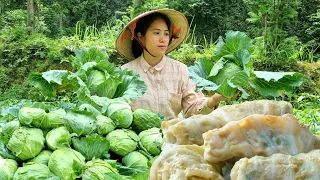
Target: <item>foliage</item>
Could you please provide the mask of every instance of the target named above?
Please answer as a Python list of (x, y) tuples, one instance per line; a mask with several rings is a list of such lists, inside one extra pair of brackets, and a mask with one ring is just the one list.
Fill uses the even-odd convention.
[(299, 92), (312, 93), (320, 93), (320, 70), (320, 62), (313, 63), (309, 63), (304, 61), (305, 62), (298, 63), (296, 67), (293, 68), (297, 70), (295, 71), (301, 72), (304, 76), (304, 83), (301, 85), (303, 86), (299, 88)]
[(232, 30), (245, 31), (247, 27), (247, 23), (245, 23), (245, 19), (248, 17), (247, 12), (247, 8), (242, 0), (227, 0), (229, 1), (221, 0), (175, 0), (173, 1), (169, 1), (169, 7), (180, 11), (184, 13), (189, 21), (194, 23), (192, 24), (197, 27), (197, 31), (195, 33), (196, 37), (201, 38), (204, 36), (211, 42), (216, 39), (221, 35), (226, 33), (228, 30)]
[[(248, 6), (250, 18), (247, 19), (248, 22), (256, 28), (249, 29), (249, 33), (256, 37), (256, 41), (255, 45), (257, 46), (256, 57), (257, 61), (266, 61), (266, 66), (273, 64), (275, 68), (280, 67), (285, 64), (297, 61), (298, 57), (300, 42), (295, 36), (288, 37), (287, 33), (283, 27), (288, 24), (297, 17), (298, 13), (296, 10), (301, 4), (300, 0), (265, 1), (263, 0), (244, 0), (245, 4)], [(274, 71), (278, 71), (280, 69), (273, 69)]]
[(197, 89), (204, 89), (204, 90), (217, 92), (229, 98), (233, 97), (236, 91), (238, 90), (242, 92), (242, 97), (247, 99), (248, 95), (244, 87), (250, 86), (257, 90), (262, 96), (271, 96), (276, 97), (282, 94), (291, 94), (294, 88), (301, 85), (302, 81), (302, 76), (300, 73), (288, 72), (277, 72), (255, 71), (250, 60), (250, 54), (252, 51), (252, 41), (245, 33), (234, 31), (227, 31), (225, 41), (221, 36), (213, 54), (213, 58), (216, 62), (214, 65), (210, 60), (202, 59), (193, 66), (189, 67), (190, 78), (197, 83)]
[[(191, 33), (188, 34), (185, 41), (174, 51), (169, 54), (169, 56), (176, 60), (180, 61), (189, 66), (200, 60), (200, 58), (206, 57), (206, 58), (210, 59), (212, 56), (212, 51), (213, 53), (215, 47), (215, 43), (211, 41), (208, 41), (208, 40), (204, 35), (202, 39), (196, 37), (195, 33), (196, 31), (196, 26), (194, 26)], [(189, 27), (189, 32), (191, 31), (191, 27)]]
[(316, 13), (310, 15), (309, 18), (310, 16), (310, 21), (312, 22), (312, 26), (309, 27), (306, 31), (310, 36), (316, 38), (314, 39), (318, 44), (319, 46), (320, 42), (320, 37), (319, 39), (320, 33), (320, 3), (319, 1), (318, 6), (317, 12), (314, 12)]
[(296, 116), (298, 120), (305, 124), (309, 125), (312, 132), (316, 134), (320, 134), (320, 106), (319, 108), (320, 101), (320, 97), (318, 93), (318, 95), (306, 93), (301, 93), (300, 95), (295, 97), (292, 101), (293, 106), (295, 107), (294, 111), (294, 115)]

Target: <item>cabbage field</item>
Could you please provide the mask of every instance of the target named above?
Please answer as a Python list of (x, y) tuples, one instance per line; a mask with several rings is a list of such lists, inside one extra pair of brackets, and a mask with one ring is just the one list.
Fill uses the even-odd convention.
[(123, 70), (108, 62), (106, 54), (103, 49), (93, 47), (88, 49), (82, 49), (76, 52), (76, 58), (73, 62), (73, 67), (78, 70), (73, 72), (64, 70), (53, 70), (41, 73), (34, 72), (30, 77), (34, 86), (40, 89), (48, 97), (53, 97), (60, 92), (71, 92), (75, 94), (75, 101), (67, 103), (62, 101), (52, 104), (44, 102), (22, 101), (12, 106), (1, 109), (0, 144), (0, 180), (37, 179), (59, 179), (63, 180), (76, 179), (139, 179), (143, 180), (148, 178), (151, 165), (155, 158), (160, 154), (163, 140), (160, 128), (163, 117), (148, 110), (140, 109), (133, 111), (128, 103), (133, 100), (142, 96), (146, 89), (144, 82), (134, 72)]

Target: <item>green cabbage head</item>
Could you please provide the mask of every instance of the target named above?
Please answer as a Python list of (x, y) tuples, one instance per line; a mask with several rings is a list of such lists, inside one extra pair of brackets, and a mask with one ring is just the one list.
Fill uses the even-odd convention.
[(141, 144), (144, 149), (151, 154), (155, 156), (160, 154), (161, 152), (161, 148), (163, 144), (163, 142), (162, 133), (161, 133), (159, 128), (150, 128), (152, 129), (145, 130), (139, 133), (139, 136)]
[(141, 153), (137, 151), (134, 151), (127, 154), (127, 155), (122, 158), (122, 162), (125, 166), (136, 169), (144, 170), (148, 169), (148, 158)]
[(14, 174), (16, 171), (18, 167), (18, 165), (16, 161), (11, 159), (1, 159), (0, 157), (0, 179), (3, 180), (11, 180), (13, 178)]
[(48, 162), (50, 157), (52, 153), (52, 151), (48, 150), (43, 150), (34, 158), (29, 160), (28, 162), (40, 163), (41, 164), (48, 165)]
[(11, 136), (14, 131), (20, 127), (20, 125), (19, 121), (16, 120), (12, 120), (14, 121), (11, 121), (5, 124), (2, 128), (2, 130), (4, 134), (5, 135), (9, 137)]
[(50, 124), (51, 129), (52, 128), (56, 128), (62, 126), (64, 126), (64, 117), (66, 114), (65, 110), (63, 109), (56, 109), (58, 110), (51, 111), (48, 113), (47, 114), (47, 119)]
[(15, 173), (13, 179), (14, 180), (34, 180), (32, 179), (41, 180), (45, 180), (53, 175), (50, 171), (48, 167), (46, 165), (38, 163), (28, 163), (23, 166), (24, 167), (19, 167)]
[(113, 173), (118, 174), (118, 170), (107, 162), (100, 159), (94, 159), (96, 160), (88, 161), (86, 164), (84, 168), (84, 171), (82, 176), (82, 180), (93, 180), (91, 179), (98, 180), (105, 180), (106, 178), (104, 174), (107, 173)]
[(67, 127), (62, 126), (57, 128), (56, 128), (49, 131), (46, 136), (46, 143), (51, 150), (55, 150), (62, 147), (70, 147), (71, 137), (69, 131), (65, 128)]
[(90, 134), (96, 130), (96, 119), (89, 113), (85, 111), (70, 111), (69, 113), (68, 111), (64, 118), (65, 124), (69, 132), (74, 133), (75, 133), (79, 136), (83, 135), (87, 135)]
[(132, 124), (133, 118), (133, 113), (129, 104), (123, 101), (119, 100), (115, 100), (111, 101), (107, 108), (107, 116), (111, 118), (115, 123), (118, 128), (127, 128)]
[(14, 131), (8, 143), (8, 148), (13, 154), (14, 155), (22, 160), (25, 160), (33, 158), (39, 154), (44, 147), (45, 138), (44, 138), (42, 130), (35, 128), (30, 128), (22, 127)]
[(124, 156), (130, 152), (134, 151), (137, 147), (137, 142), (139, 141), (139, 137), (138, 136), (134, 131), (127, 129), (118, 129), (109, 133), (106, 137), (106, 138), (110, 143), (110, 151), (111, 151), (121, 156)]
[(43, 128), (43, 129), (51, 127), (47, 121), (47, 114), (44, 110), (40, 108), (22, 107), (19, 111), (18, 118), (20, 123), (25, 126), (32, 127)]
[(58, 176), (63, 180), (75, 179), (81, 177), (83, 168), (85, 164), (85, 157), (80, 153), (70, 148), (59, 148), (52, 153), (49, 159), (48, 166), (51, 172)]
[(116, 127), (115, 122), (114, 124), (113, 120), (106, 116), (102, 115), (98, 115), (97, 117), (96, 115), (97, 123), (98, 134), (103, 135), (105, 135), (114, 130)]

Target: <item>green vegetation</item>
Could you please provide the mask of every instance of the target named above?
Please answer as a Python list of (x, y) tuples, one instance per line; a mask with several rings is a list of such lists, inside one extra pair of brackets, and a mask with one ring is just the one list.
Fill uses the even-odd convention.
[[(55, 179), (57, 175), (65, 179), (73, 179), (81, 177), (85, 179), (147, 179), (150, 166), (160, 153), (163, 142), (161, 128), (161, 115), (141, 109), (133, 112), (128, 102), (141, 97), (147, 89), (137, 73), (119, 68), (128, 61), (117, 55), (114, 43), (119, 32), (135, 16), (145, 11), (160, 8), (173, 8), (184, 13), (190, 23), (189, 35), (179, 48), (167, 55), (186, 64), (194, 81), (209, 94), (216, 91), (230, 98), (236, 90), (241, 90), (241, 97), (234, 101), (222, 102), (221, 105), (250, 100), (267, 99), (284, 100), (290, 102), (294, 108), (294, 115), (303, 123), (309, 126), (314, 134), (320, 134), (320, 0), (290, 0), (274, 1), (252, 0), (172, 0), (121, 0), (117, 1), (105, 0), (65, 0), (23, 1), (8, 0), (0, 4), (0, 175), (8, 179), (19, 178), (23, 174), (34, 177), (38, 169), (43, 168), (42, 178)], [(95, 172), (108, 172), (103, 175)], [(61, 166), (61, 158), (64, 162)]]

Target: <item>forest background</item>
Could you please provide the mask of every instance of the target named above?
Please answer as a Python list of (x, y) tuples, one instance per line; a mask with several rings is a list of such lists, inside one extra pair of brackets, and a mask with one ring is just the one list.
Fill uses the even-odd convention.
[(185, 14), (190, 24), (190, 32), (188, 37), (180, 47), (168, 55), (190, 66), (202, 57), (211, 58), (219, 36), (224, 36), (227, 31), (231, 30), (244, 32), (253, 40), (254, 52), (251, 56), (255, 70), (279, 72), (299, 72), (303, 74), (303, 84), (290, 95), (284, 95), (278, 98), (270, 97), (262, 97), (252, 89), (248, 100), (260, 99), (264, 98), (288, 100), (292, 103), (300, 116), (304, 116), (305, 121), (312, 121), (315, 129), (320, 129), (319, 123), (320, 85), (320, 0), (0, 0), (0, 106), (14, 103), (24, 99), (31, 99), (35, 101), (55, 101), (60, 98), (67, 101), (73, 98), (71, 93), (68, 97), (64, 94), (53, 100), (41, 95), (38, 89), (34, 88), (29, 81), (29, 72), (42, 72), (54, 69), (61, 69), (72, 70), (71, 62), (74, 57), (74, 49), (94, 46), (105, 47), (110, 61), (120, 65), (127, 62), (116, 53), (114, 43), (118, 33), (132, 18), (145, 11), (161, 8), (168, 8), (175, 9)]

